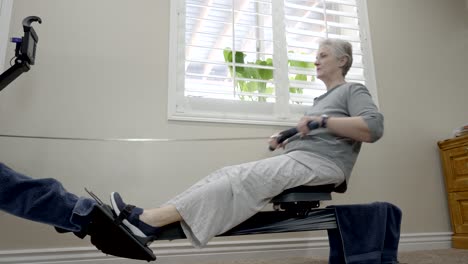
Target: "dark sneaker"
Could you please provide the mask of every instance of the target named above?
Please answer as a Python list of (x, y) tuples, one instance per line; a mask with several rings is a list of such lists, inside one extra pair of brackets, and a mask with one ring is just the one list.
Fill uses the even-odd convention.
[(128, 208), (131, 208), (130, 214), (125, 217), (122, 222), (135, 236), (144, 237), (142, 238), (151, 237), (156, 237), (160, 232), (160, 228), (151, 226), (139, 220), (139, 216), (143, 213), (143, 209), (138, 207), (134, 207), (129, 205), (125, 203), (121, 197), (116, 191), (111, 194), (110, 200), (112, 208), (118, 217), (121, 217), (122, 212), (128, 212)]

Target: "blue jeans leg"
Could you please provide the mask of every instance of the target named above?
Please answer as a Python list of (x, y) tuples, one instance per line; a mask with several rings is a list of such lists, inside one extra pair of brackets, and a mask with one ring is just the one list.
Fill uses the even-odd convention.
[(4, 211), (19, 217), (55, 226), (73, 232), (79, 232), (85, 229), (91, 219), (91, 212), (96, 202), (91, 199), (77, 196), (65, 190), (60, 182), (52, 178), (38, 179), (34, 179), (30, 177), (19, 173), (0, 163), (0, 210)]

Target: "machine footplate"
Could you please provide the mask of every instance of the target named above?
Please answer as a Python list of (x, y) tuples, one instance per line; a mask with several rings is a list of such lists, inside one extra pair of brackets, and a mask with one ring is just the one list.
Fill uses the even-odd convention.
[(91, 243), (104, 253), (107, 254), (125, 258), (152, 261), (156, 260), (156, 257), (151, 249), (147, 245), (147, 241), (143, 238), (135, 236), (122, 224), (115, 220), (117, 217), (111, 207), (105, 204), (94, 194), (90, 191), (86, 190), (98, 203), (94, 208), (92, 212), (92, 220), (87, 231), (91, 238)]

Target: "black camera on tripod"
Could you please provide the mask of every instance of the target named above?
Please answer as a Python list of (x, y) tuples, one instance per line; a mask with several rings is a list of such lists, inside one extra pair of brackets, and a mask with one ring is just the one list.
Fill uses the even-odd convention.
[(29, 16), (24, 19), (22, 23), (24, 31), (24, 36), (21, 38), (12, 38), (11, 42), (16, 43), (15, 56), (15, 63), (6, 71), (0, 75), (0, 91), (2, 90), (10, 83), (23, 73), (29, 71), (31, 65), (34, 65), (35, 61), (36, 49), (39, 38), (33, 27), (32, 28), (31, 23), (35, 22), (42, 23), (41, 17), (33, 16)]

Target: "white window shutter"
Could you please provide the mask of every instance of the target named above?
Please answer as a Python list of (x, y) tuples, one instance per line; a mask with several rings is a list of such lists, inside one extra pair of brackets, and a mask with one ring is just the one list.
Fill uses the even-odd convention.
[(350, 41), (354, 49), (354, 63), (347, 77), (348, 81), (365, 83), (363, 60), (364, 55), (361, 51), (361, 29), (355, 0), (171, 0), (171, 55), (169, 98), (169, 119), (186, 120), (267, 124), (294, 124), (308, 106), (312, 105), (313, 99), (326, 91), (324, 84), (316, 78), (314, 61), (319, 42), (325, 38), (338, 38)]

